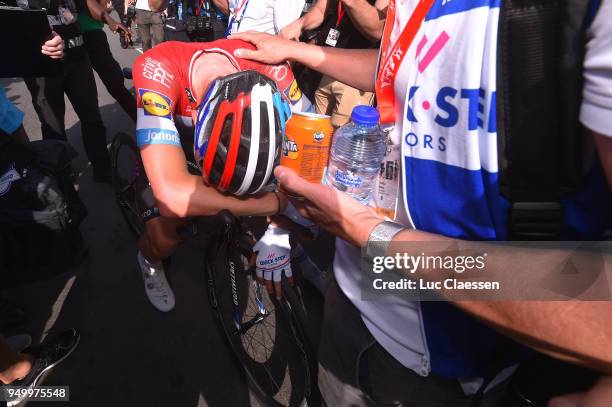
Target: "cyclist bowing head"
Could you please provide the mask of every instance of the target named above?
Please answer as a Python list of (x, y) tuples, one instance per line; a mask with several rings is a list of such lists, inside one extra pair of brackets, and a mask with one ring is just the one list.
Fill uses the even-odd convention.
[(146, 221), (145, 230), (139, 241), (139, 263), (143, 272), (149, 297), (155, 306), (162, 311), (169, 311), (174, 306), (174, 297), (165, 280), (161, 261), (172, 253), (180, 242), (175, 228), (188, 217), (212, 215), (226, 208), (237, 216), (252, 215), (273, 215), (285, 206), (285, 197), (271, 193), (237, 196), (221, 192), (203, 182), (201, 175), (193, 175), (188, 169), (188, 162), (194, 162), (194, 125), (198, 120), (198, 106), (207, 106), (208, 89), (220, 83), (218, 79), (243, 71), (255, 71), (272, 80), (286, 96), (293, 110), (306, 110), (310, 108), (310, 101), (303, 99), (288, 64), (269, 65), (237, 58), (234, 51), (239, 48), (251, 47), (249, 43), (233, 40), (221, 40), (208, 43), (166, 42), (144, 53), (132, 65), (138, 105), (136, 135), (148, 181), (139, 193), (137, 197)]

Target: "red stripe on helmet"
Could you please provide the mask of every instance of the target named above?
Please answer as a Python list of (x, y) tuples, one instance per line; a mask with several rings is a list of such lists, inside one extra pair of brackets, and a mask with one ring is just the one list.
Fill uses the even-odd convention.
[(228, 189), (234, 174), (240, 145), (242, 124), (245, 109), (250, 105), (250, 94), (246, 95), (241, 92), (235, 100), (231, 103), (230, 108), (234, 114), (233, 123), (231, 132), (230, 143), (228, 150), (224, 171), (219, 184), (219, 188), (224, 191)]
[(219, 141), (225, 120), (228, 114), (232, 112), (228, 101), (221, 102), (217, 111), (213, 127), (208, 144), (203, 167), (203, 172), (207, 180), (210, 181), (209, 177), (216, 154)]

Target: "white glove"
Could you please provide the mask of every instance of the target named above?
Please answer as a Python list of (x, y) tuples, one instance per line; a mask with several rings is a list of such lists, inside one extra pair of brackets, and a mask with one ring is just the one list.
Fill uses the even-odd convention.
[(257, 253), (256, 264), (256, 273), (258, 280), (264, 281), (270, 295), (273, 289), (272, 281), (274, 281), (274, 289), (277, 299), (280, 299), (281, 293), (281, 282), (283, 271), (287, 278), (291, 278), (292, 274), (290, 258), (291, 247), (289, 241), (289, 231), (269, 225), (265, 233), (259, 241), (254, 246), (253, 251)]
[(300, 214), (292, 203), (289, 200), (286, 207), (283, 210), (279, 212), (279, 215), (282, 215), (288, 218), (292, 221), (303, 227), (308, 229), (313, 235), (313, 239), (317, 238), (320, 232), (319, 226), (310, 220), (305, 218)]

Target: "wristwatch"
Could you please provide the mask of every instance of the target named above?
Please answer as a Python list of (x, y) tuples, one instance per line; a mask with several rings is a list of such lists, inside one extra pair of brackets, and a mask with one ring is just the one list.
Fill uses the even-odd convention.
[(369, 236), (368, 241), (362, 250), (362, 259), (369, 263), (373, 263), (374, 257), (387, 256), (387, 252), (390, 244), (396, 234), (405, 229), (405, 227), (397, 223), (389, 221), (385, 221), (378, 224), (371, 232)]

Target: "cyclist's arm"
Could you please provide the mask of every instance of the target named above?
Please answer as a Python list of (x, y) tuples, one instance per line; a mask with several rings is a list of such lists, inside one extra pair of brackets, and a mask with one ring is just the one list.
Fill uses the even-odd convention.
[(211, 187), (205, 185), (201, 176), (191, 175), (187, 170), (186, 159), (182, 149), (178, 146), (157, 144), (141, 147), (141, 153), (146, 173), (162, 216), (169, 217), (184, 217), (214, 215), (223, 209), (227, 209), (237, 216), (255, 215), (271, 215), (277, 213), (279, 209), (279, 202), (274, 193), (267, 193), (254, 197), (240, 198), (223, 194)]

